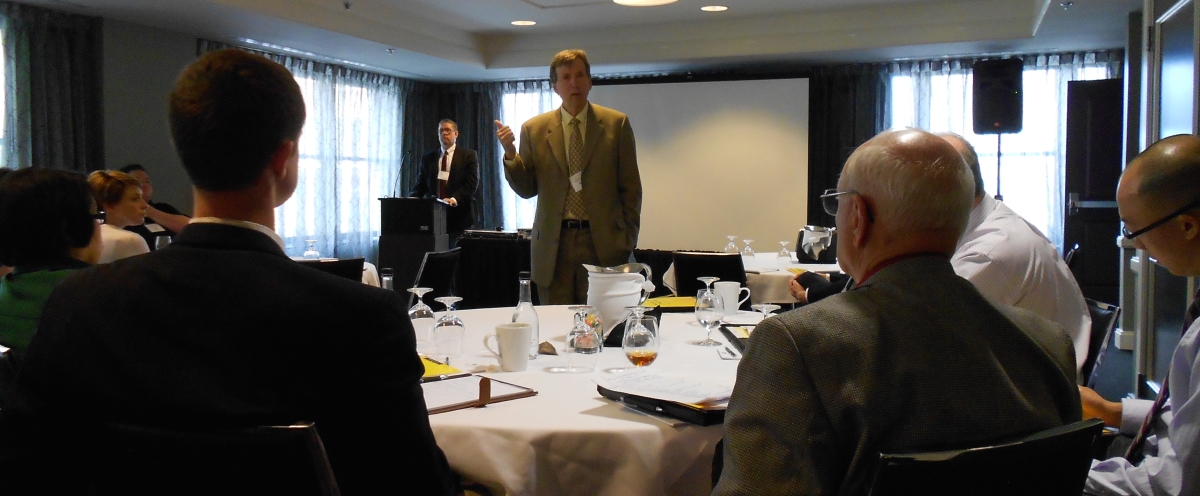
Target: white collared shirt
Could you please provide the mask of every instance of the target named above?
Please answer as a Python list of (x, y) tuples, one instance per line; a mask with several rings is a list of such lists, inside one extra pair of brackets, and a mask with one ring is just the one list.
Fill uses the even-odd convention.
[(248, 221), (210, 217), (198, 217), (190, 220), (189, 224), (209, 223), (233, 226), (255, 230), (268, 236), (282, 249), (286, 250), (282, 237), (270, 228), (260, 224)]

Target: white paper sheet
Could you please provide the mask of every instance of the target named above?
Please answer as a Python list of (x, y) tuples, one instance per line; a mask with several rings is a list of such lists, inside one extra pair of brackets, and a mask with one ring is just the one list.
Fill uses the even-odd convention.
[(607, 389), (628, 394), (682, 403), (703, 405), (728, 399), (732, 391), (732, 385), (708, 383), (685, 377), (659, 375), (652, 370), (642, 369), (626, 373), (596, 378), (594, 382)]

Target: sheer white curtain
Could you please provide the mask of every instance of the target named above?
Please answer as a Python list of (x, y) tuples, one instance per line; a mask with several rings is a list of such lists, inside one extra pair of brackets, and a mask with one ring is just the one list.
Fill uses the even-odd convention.
[[(1023, 56), (1023, 128), (1021, 133), (1003, 135), (1001, 139), (1001, 192), (1005, 203), (1042, 231), (1061, 250), (1063, 234), (1065, 158), (1066, 94), (1068, 81), (1114, 78), (1121, 76), (1123, 56), (1120, 51)], [(997, 140), (995, 135), (975, 135), (972, 131), (972, 59), (912, 61), (890, 63), (888, 97), (889, 127), (915, 127), (935, 132), (954, 132), (967, 138), (978, 151), (984, 183), (989, 194), (996, 195)]]
[(305, 251), (308, 240), (313, 240), (322, 256), (345, 258), (375, 256), (380, 227), (379, 197), (388, 196), (400, 169), (403, 104), (402, 94), (410, 90), (410, 83), (399, 79), (296, 58), (274, 56), (296, 76), (306, 103), (307, 117), (300, 141), (299, 184), (293, 197), (276, 211), (276, 230), (284, 237), (288, 255), (299, 256)]
[[(529, 81), (505, 83), (503, 87), (503, 96), (501, 106), (502, 121), (513, 129), (517, 137), (516, 147), (520, 147), (520, 125), (534, 116), (559, 108), (562, 99), (555, 93), (548, 81)], [(512, 191), (504, 177), (503, 167), (498, 167), (495, 172), (499, 175), (498, 181), (502, 184), (503, 214), (503, 228), (510, 231), (519, 228), (528, 228), (532, 226), (536, 207), (537, 197), (525, 200)]]

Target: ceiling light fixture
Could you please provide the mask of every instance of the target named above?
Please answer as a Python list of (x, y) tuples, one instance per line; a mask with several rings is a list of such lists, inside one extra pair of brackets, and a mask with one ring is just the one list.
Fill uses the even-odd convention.
[(718, 12), (725, 11), (729, 8), (725, 6), (716, 5), (707, 6), (701, 7), (701, 11), (712, 12)]
[(1071, 1), (1065, 1), (1067, 2), (1062, 2), (1059, 4), (1062, 9), (1062, 10), (1066, 11), (1067, 10), (1072, 6), (1073, 6), (1073, 2)]
[(524, 20), (515, 20), (517, 21), (512, 21), (511, 24), (517, 26), (531, 26), (536, 25), (536, 21)]
[(613, 2), (620, 5), (644, 7), (645, 6), (659, 6), (674, 3), (678, 0), (613, 0)]

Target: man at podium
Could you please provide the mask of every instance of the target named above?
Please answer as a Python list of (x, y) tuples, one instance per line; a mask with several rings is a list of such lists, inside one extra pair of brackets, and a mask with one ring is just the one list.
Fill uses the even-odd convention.
[(441, 147), (424, 154), (421, 161), (421, 169), (415, 184), (409, 195), (413, 197), (435, 197), (447, 204), (446, 225), (448, 241), (451, 247), (455, 246), (459, 237), (475, 223), (472, 200), (479, 183), (478, 161), (476, 151), (456, 146), (456, 140), (459, 134), (456, 122), (444, 118), (439, 123), (438, 131)]

